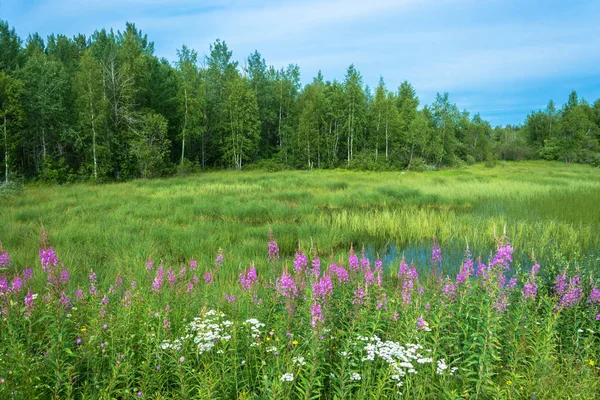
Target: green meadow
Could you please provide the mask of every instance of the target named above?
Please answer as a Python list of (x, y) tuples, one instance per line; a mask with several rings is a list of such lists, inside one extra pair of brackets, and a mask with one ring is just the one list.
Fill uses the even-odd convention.
[(358, 250), (364, 246), (384, 255), (393, 248), (396, 255), (406, 251), (424, 259), (434, 236), (439, 241), (448, 264), (459, 265), (467, 244), (475, 256), (487, 258), (495, 246), (494, 236), (506, 232), (521, 260), (534, 256), (540, 263), (558, 258), (584, 264), (599, 256), (600, 242), (600, 169), (582, 165), (537, 161), (503, 164), (492, 168), (476, 165), (460, 169), (428, 172), (289, 171), (271, 173), (253, 171), (243, 172), (221, 171), (178, 177), (101, 185), (79, 184), (59, 186), (26, 185), (24, 190), (0, 198), (0, 241), (18, 265), (36, 266), (41, 224), (46, 229), (51, 243), (77, 280), (85, 278), (89, 269), (99, 272), (103, 279), (113, 279), (118, 273), (135, 276), (149, 258), (171, 265), (195, 258), (201, 263), (210, 264), (221, 248), (230, 265), (246, 266), (250, 261), (264, 258), (269, 226), (277, 240), (282, 256), (292, 256), (299, 244), (305, 249), (314, 248), (322, 258), (333, 252), (346, 252), (351, 244)]
[(600, 281), (597, 274), (600, 244), (600, 169), (541, 161), (430, 172), (371, 173), (340, 171), (238, 172), (226, 171), (171, 178), (104, 185), (27, 186), (22, 190), (1, 196), (0, 222), (0, 399), (15, 399), (396, 399), (536, 399), (595, 398), (600, 389)]

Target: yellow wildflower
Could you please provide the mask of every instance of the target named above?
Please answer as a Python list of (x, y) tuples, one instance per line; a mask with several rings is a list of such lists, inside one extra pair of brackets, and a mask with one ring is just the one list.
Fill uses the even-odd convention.
[(292, 343), (293, 345), (297, 345), (298, 343), (298, 341), (297, 340), (293, 340)]
[(590, 366), (594, 366), (595, 364), (593, 360), (589, 360), (589, 364)]

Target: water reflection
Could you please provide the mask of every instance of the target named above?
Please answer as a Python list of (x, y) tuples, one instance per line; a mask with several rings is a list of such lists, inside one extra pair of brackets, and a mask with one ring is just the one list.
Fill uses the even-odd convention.
[[(379, 256), (383, 262), (384, 272), (396, 269), (403, 254), (408, 264), (413, 263), (419, 273), (431, 271), (431, 250), (432, 242), (424, 244), (407, 244), (403, 245), (391, 244), (382, 247), (373, 245), (365, 246), (366, 257), (373, 263)], [(453, 276), (457, 274), (464, 260), (466, 246), (455, 243), (440, 244), (443, 256), (441, 265), (437, 267), (446, 275)], [(536, 261), (542, 266), (552, 264), (551, 260), (538, 256), (535, 261), (529, 253), (516, 249), (513, 255), (513, 265), (520, 265), (523, 271), (528, 271)], [(481, 258), (482, 262), (486, 263), (493, 258), (496, 248), (491, 247), (469, 248), (473, 259)], [(591, 252), (580, 260), (578, 264), (582, 269), (599, 268), (600, 248), (596, 253)]]

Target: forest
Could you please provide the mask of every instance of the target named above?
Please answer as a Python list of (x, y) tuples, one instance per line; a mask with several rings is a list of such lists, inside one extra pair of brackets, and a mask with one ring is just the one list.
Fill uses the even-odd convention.
[(477, 113), (459, 109), (446, 93), (438, 93), (433, 104), (421, 104), (412, 85), (404, 80), (397, 89), (387, 87), (382, 76), (376, 89), (364, 84), (360, 73), (353, 64), (348, 67), (343, 81), (327, 81), (320, 72), (309, 84), (302, 86), (298, 64), (279, 69), (269, 65), (257, 50), (240, 65), (225, 42), (217, 39), (205, 57), (184, 45), (177, 50), (178, 60), (173, 63), (155, 56), (153, 42), (132, 23), (127, 23), (124, 31), (97, 30), (90, 37), (80, 34), (72, 38), (54, 33), (45, 39), (35, 32), (23, 40), (7, 22), (0, 20), (0, 156), (3, 181), (21, 180), (60, 183), (81, 181), (104, 182), (182, 174), (197, 170), (258, 168), (267, 170), (344, 168), (363, 170), (430, 170), (484, 161), (491, 166), (498, 160), (546, 159), (600, 166), (600, 98), (591, 105), (572, 91), (564, 105), (559, 109), (551, 99), (545, 109), (531, 112), (521, 125), (492, 126)]

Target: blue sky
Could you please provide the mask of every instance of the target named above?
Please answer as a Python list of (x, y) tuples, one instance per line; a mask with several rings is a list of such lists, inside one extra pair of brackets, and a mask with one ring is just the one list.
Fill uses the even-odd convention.
[(550, 98), (562, 105), (573, 88), (590, 103), (600, 97), (600, 1), (555, 1), (389, 0), (354, 0), (260, 1), (212, 0), (204, 1), (182, 0), (0, 0), (0, 18), (7, 20), (23, 38), (35, 30), (45, 37), (52, 32), (73, 35), (79, 32), (89, 34), (102, 27), (123, 30), (126, 21), (135, 22), (154, 42), (157, 55), (174, 61), (176, 49), (185, 44), (205, 55), (215, 38), (224, 39), (241, 64), (257, 48), (269, 64), (279, 67), (295, 62), (300, 66), (303, 84), (310, 82), (320, 68), (327, 80), (342, 80), (348, 65), (353, 62), (362, 74), (365, 83), (374, 87), (382, 75), (389, 89), (395, 89), (404, 79), (413, 83), (423, 104), (432, 102), (436, 92), (449, 92), (451, 99), (462, 109), (477, 112), (494, 124), (521, 123), (529, 112), (545, 107)]

